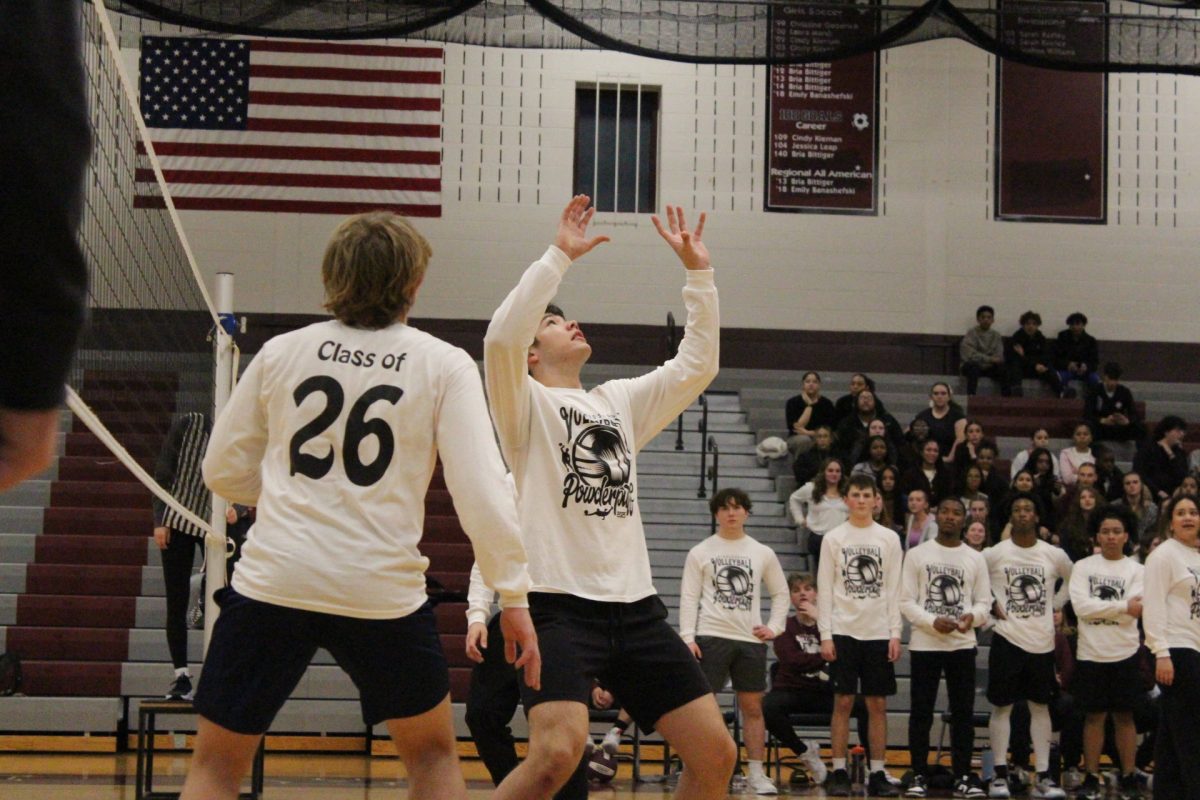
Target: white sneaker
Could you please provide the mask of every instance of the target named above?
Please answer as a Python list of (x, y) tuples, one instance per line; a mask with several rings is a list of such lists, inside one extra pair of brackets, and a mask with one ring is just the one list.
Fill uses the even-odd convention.
[(1036, 779), (1030, 788), (1030, 797), (1045, 800), (1065, 800), (1066, 796), (1066, 792), (1052, 779), (1048, 773), (1038, 774)]
[(827, 776), (828, 770), (820, 755), (819, 743), (815, 740), (803, 740), (807, 750), (799, 756), (799, 760), (808, 772), (813, 783), (822, 786)]
[(989, 783), (988, 798), (1010, 798), (1011, 796), (1008, 783), (1007, 778), (996, 776)]
[(621, 738), (620, 733), (615, 730), (610, 730), (605, 736), (601, 744), (601, 748), (610, 755), (615, 755), (619, 752)]
[(764, 774), (753, 774), (748, 777), (746, 782), (749, 789), (756, 795), (778, 795), (778, 790), (773, 781)]

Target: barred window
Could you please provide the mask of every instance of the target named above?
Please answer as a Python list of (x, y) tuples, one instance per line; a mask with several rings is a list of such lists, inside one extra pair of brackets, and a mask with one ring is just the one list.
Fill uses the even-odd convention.
[(657, 194), (658, 131), (660, 100), (660, 88), (633, 84), (601, 84), (578, 84), (576, 91), (574, 180), (573, 193), (590, 195), (597, 211), (624, 212), (649, 212), (655, 210)]

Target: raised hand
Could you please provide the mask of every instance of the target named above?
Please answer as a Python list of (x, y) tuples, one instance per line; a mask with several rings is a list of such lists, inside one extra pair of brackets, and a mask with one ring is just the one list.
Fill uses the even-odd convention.
[(702, 240), (702, 234), (707, 215), (701, 211), (699, 222), (694, 231), (688, 230), (682, 207), (668, 205), (666, 209), (668, 225), (665, 229), (661, 220), (655, 215), (651, 219), (659, 234), (671, 247), (676, 253), (685, 267), (690, 270), (705, 270), (711, 268), (709, 253)]
[(610, 241), (609, 237), (603, 235), (587, 238), (587, 228), (595, 212), (595, 208), (589, 208), (590, 198), (585, 195), (575, 195), (563, 210), (554, 244), (573, 261), (587, 253), (599, 244)]

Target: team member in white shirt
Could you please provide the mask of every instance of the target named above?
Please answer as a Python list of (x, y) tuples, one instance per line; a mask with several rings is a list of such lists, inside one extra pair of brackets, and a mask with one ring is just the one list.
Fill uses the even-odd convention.
[(981, 553), (963, 544), (962, 535), (967, 509), (959, 498), (943, 498), (936, 511), (937, 537), (909, 550), (904, 560), (900, 610), (913, 626), (909, 644), (911, 663), (911, 707), (908, 732), (909, 747), (914, 778), (905, 795), (911, 797), (926, 797), (929, 741), (938, 688), (944, 673), (951, 715), (951, 747), (956, 797), (977, 799), (985, 796), (979, 778), (971, 772), (974, 737), (975, 660), (977, 651), (975, 630), (987, 621), (992, 598), (987, 565)]
[(1164, 508), (1168, 537), (1146, 558), (1143, 618), (1146, 645), (1156, 657), (1156, 679), (1163, 692), (1160, 702), (1160, 720), (1155, 749), (1154, 797), (1187, 800), (1200, 799), (1200, 759), (1196, 758), (1197, 722), (1200, 718), (1200, 546), (1200, 510), (1195, 499), (1187, 495), (1176, 495)]
[(902, 624), (900, 605), (902, 550), (896, 533), (872, 520), (878, 492), (872, 477), (858, 474), (849, 478), (846, 501), (851, 513), (847, 521), (828, 532), (824, 537), (818, 575), (818, 622), (821, 638), (822, 655), (828, 662), (836, 700), (830, 729), (833, 766), (826, 791), (832, 796), (848, 796), (852, 788), (845, 765), (849, 731), (849, 720), (856, 694), (863, 694), (869, 717), (869, 748), (871, 755), (868, 794), (886, 797), (898, 795), (886, 776), (884, 755), (887, 743), (886, 697), (896, 693), (894, 662), (899, 659)]
[(1075, 562), (1069, 585), (1070, 599), (1079, 621), (1076, 665), (1071, 684), (1072, 695), (1086, 714), (1083, 739), (1086, 777), (1076, 796), (1085, 800), (1101, 800), (1105, 791), (1099, 777), (1099, 762), (1104, 740), (1105, 719), (1111, 712), (1121, 770), (1120, 785), (1123, 800), (1140, 796), (1135, 770), (1137, 740), (1133, 712), (1141, 694), (1138, 651), (1141, 643), (1137, 623), (1142, 614), (1143, 566), (1128, 556), (1130, 536), (1136, 529), (1136, 521), (1129, 510), (1111, 507), (1101, 512), (1093, 524), (1094, 538), (1102, 552)]
[(547, 797), (566, 780), (580, 759), (588, 725), (586, 704), (597, 677), (641, 726), (658, 730), (680, 754), (685, 766), (676, 795), (693, 800), (723, 799), (737, 754), (709, 686), (693, 655), (666, 620), (667, 613), (652, 584), (648, 553), (639, 511), (636, 454), (687, 407), (717, 374), (719, 347), (717, 296), (708, 252), (701, 239), (704, 215), (694, 231), (688, 228), (681, 208), (668, 207), (668, 228), (654, 217), (655, 226), (686, 268), (687, 326), (676, 357), (639, 378), (609, 381), (590, 391), (583, 390), (579, 375), (592, 350), (579, 326), (550, 304), (568, 267), (608, 237), (587, 237), (592, 213), (587, 196), (576, 196), (563, 210), (554, 244), (526, 272), (492, 318), (483, 346), (489, 402), (502, 451), (517, 483), (519, 515), (533, 582), (530, 607), (546, 666), (538, 692), (521, 687), (530, 727), (530, 756), (497, 788), (496, 799), (535, 800)]
[[(1049, 775), (1049, 751), (1052, 728), (1048, 705), (1057, 684), (1054, 659), (1055, 627), (1067, 597), (1072, 564), (1065, 551), (1038, 539), (1039, 507), (1033, 495), (1017, 494), (1010, 503), (1011, 538), (985, 550), (995, 604), (992, 611), (997, 623), (989, 652), (988, 700), (993, 706), (989, 728), (997, 770), (989, 788), (989, 797), (1009, 798), (1007, 756), (1011, 730), (1012, 705), (1018, 700), (1027, 700), (1030, 712), (1030, 731), (1038, 776), (1031, 789), (1031, 796), (1039, 798), (1064, 798), (1065, 794)], [(1054, 590), (1059, 579), (1063, 586)]]
[(518, 644), (527, 679), (537, 684), (540, 662), (527, 604), (530, 582), (513, 499), (490, 428), (477, 367), (466, 353), (405, 324), (431, 253), (426, 240), (403, 218), (382, 211), (346, 219), (333, 235), (321, 266), (327, 305), (336, 319), (273, 338), (253, 360), (213, 429), (202, 470), (210, 489), (232, 501), (257, 506), (257, 519), (231, 583), (217, 594), (221, 608), (194, 703), (201, 717), (195, 752), (182, 795), (185, 800), (235, 798), (263, 733), (302, 677), (318, 646), (328, 650), (360, 689), (364, 721), (370, 726), (385, 721), (405, 765), (413, 796), (459, 800), (467, 797), (453, 735), (448, 670), (424, 587), (428, 560), (419, 552), (426, 492), (439, 454), (461, 523), (471, 540), (484, 577), (500, 593), (511, 659)]
[[(762, 703), (766, 688), (767, 642), (784, 632), (790, 596), (786, 579), (775, 552), (746, 534), (744, 527), (753, 503), (743, 490), (730, 487), (716, 492), (708, 503), (718, 525), (717, 532), (694, 547), (686, 557), (680, 590), (679, 633), (697, 658), (713, 692), (720, 692), (730, 678), (743, 716), (743, 735), (747, 751), (749, 788), (757, 794), (777, 794), (777, 788), (763, 770), (766, 731)], [(771, 597), (771, 615), (766, 625), (762, 624), (761, 601), (763, 583)]]

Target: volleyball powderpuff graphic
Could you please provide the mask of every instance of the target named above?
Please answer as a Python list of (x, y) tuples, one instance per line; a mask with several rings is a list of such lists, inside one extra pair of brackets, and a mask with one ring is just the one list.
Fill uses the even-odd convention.
[(1125, 593), (1118, 587), (1106, 584), (1096, 587), (1094, 595), (1097, 599), (1105, 601), (1117, 601), (1123, 599)]
[(586, 485), (599, 487), (624, 485), (629, 481), (631, 470), (630, 456), (619, 431), (614, 426), (599, 424), (590, 426), (582, 431), (576, 439), (572, 448), (572, 468)]
[(742, 597), (749, 594), (751, 581), (748, 573), (739, 566), (723, 566), (715, 574), (713, 580), (716, 591), (729, 595)]
[(1036, 577), (1029, 575), (1019, 575), (1011, 580), (1007, 588), (1007, 593), (1010, 600), (1015, 603), (1035, 603), (1043, 601), (1045, 596), (1045, 590), (1041, 581)]
[(846, 568), (846, 575), (849, 582), (854, 585), (863, 586), (872, 586), (878, 584), (882, 578), (882, 567), (876, 559), (868, 555), (858, 555), (852, 557), (848, 562)]
[(928, 599), (939, 606), (957, 606), (961, 603), (963, 596), (962, 588), (956, 577), (949, 575), (937, 575), (930, 581), (928, 589)]

